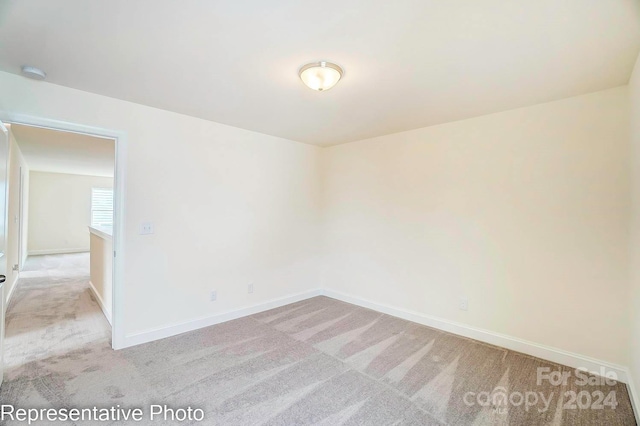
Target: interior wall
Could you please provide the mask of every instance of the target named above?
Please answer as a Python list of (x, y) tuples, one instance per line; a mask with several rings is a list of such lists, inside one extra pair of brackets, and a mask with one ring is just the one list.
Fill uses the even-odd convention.
[(110, 324), (112, 324), (113, 289), (112, 284), (113, 252), (113, 246), (111, 237), (98, 236), (92, 232), (90, 236), (90, 285), (104, 313)]
[[(7, 245), (6, 249), (7, 263), (6, 277), (7, 287), (5, 291), (5, 296), (8, 300), (14, 289), (18, 278), (18, 271), (13, 270), (14, 265), (18, 265), (20, 256), (19, 228), (21, 219), (19, 207), (20, 193), (20, 168), (23, 167), (23, 173), (29, 174), (28, 167), (13, 134), (9, 128), (9, 150), (8, 173), (8, 192)], [(27, 232), (27, 229), (23, 227), (23, 238)], [(28, 188), (24, 194), (28, 196)]]
[[(631, 332), (629, 340), (631, 348), (631, 372), (637, 391), (640, 391), (640, 55), (629, 83), (629, 89), (631, 105), (631, 144), (632, 178), (631, 195), (632, 203), (631, 226), (631, 291), (630, 298)], [(640, 394), (635, 397), (640, 403)], [(640, 405), (635, 408), (640, 410)]]
[[(186, 322), (318, 288), (319, 226), (319, 175), (317, 163), (320, 148), (187, 116), (0, 72), (0, 110), (21, 114), (122, 131), (127, 134), (124, 242), (125, 257), (123, 289), (125, 334), (130, 335)], [(138, 235), (141, 222), (153, 222), (154, 235)], [(217, 290), (217, 301), (210, 302), (211, 290)], [(252, 281), (255, 291), (248, 295), (247, 287)]]
[(91, 191), (93, 187), (106, 188), (113, 188), (113, 178), (47, 172), (31, 171), (29, 181), (29, 216), (28, 251), (30, 255), (89, 251), (90, 243), (88, 227), (91, 221)]
[[(629, 155), (628, 90), (626, 86), (592, 94), (466, 120), (331, 147), (322, 151), (325, 252), (323, 282), (325, 287), (363, 299), (457, 322), (622, 365), (628, 365), (628, 275)], [(460, 298), (468, 298), (468, 311), (459, 310)]]
[(23, 179), (22, 186), (23, 197), (22, 202), (22, 219), (21, 217), (22, 225), (22, 239), (21, 250), (22, 248), (21, 258), (22, 262), (20, 267), (24, 267), (28, 256), (28, 245), (29, 225), (28, 221), (29, 215), (29, 205), (30, 169), (26, 163), (24, 162), (22, 178)]

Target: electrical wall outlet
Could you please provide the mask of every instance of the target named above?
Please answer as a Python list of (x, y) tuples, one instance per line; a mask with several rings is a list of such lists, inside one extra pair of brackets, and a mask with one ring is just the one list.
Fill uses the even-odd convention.
[(13, 271), (17, 271), (19, 270), (19, 266), (18, 264), (14, 264), (12, 269)]
[(461, 297), (459, 300), (459, 309), (464, 311), (468, 311), (468, 299), (465, 297)]
[(149, 235), (154, 233), (154, 231), (153, 224), (149, 222), (145, 222), (140, 224), (139, 234), (142, 235)]
[(217, 292), (216, 290), (212, 290), (210, 294), (210, 301), (216, 301), (217, 299)]
[(249, 283), (248, 286), (248, 293), (250, 294), (254, 292), (254, 285), (253, 283)]

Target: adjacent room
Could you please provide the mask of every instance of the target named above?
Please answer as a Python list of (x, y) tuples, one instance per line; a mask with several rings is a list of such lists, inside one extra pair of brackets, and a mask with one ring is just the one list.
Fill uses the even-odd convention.
[(125, 0), (0, 0), (0, 424), (408, 425), (638, 425), (640, 413), (640, 0), (442, 1), (429, 0), (296, 2)]
[[(8, 125), (9, 144), (7, 213), (8, 221), (6, 245), (7, 262), (11, 269), (7, 275), (6, 303), (12, 307), (6, 318), (4, 365), (9, 368), (14, 365), (22, 365), (25, 355), (36, 349), (32, 342), (48, 342), (37, 346), (37, 350), (66, 347), (75, 349), (87, 343), (83, 338), (80, 345), (73, 336), (100, 331), (99, 338), (111, 338), (110, 328), (112, 305), (111, 292), (111, 239), (113, 219), (113, 182), (115, 155), (114, 140), (77, 133), (65, 132), (19, 124)], [(97, 303), (102, 310), (93, 310), (97, 315), (77, 316), (85, 305), (92, 306)]]
[(60, 131), (37, 127), (13, 124), (10, 131), (15, 135), (18, 149), (29, 171), (28, 180), (23, 198), (28, 199), (27, 212), (23, 226), (26, 237), (27, 253), (34, 269), (36, 264), (47, 265), (52, 262), (56, 265), (52, 269), (61, 269), (59, 263), (70, 261), (79, 276), (83, 276), (90, 272), (89, 290), (96, 299), (110, 324), (112, 307), (111, 290), (113, 206), (113, 191), (115, 160), (115, 140), (85, 134)]

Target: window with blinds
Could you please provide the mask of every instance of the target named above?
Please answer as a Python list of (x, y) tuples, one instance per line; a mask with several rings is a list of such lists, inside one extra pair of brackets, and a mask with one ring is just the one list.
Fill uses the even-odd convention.
[(96, 226), (109, 227), (113, 226), (113, 189), (109, 188), (92, 188), (91, 201), (91, 225)]

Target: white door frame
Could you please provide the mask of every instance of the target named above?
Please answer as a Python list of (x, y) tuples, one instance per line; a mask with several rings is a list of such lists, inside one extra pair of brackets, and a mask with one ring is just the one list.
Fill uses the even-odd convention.
[(112, 302), (112, 349), (120, 349), (125, 347), (123, 280), (125, 253), (124, 240), (125, 218), (125, 176), (127, 137), (126, 132), (67, 122), (48, 118), (17, 114), (5, 111), (0, 111), (0, 121), (7, 123), (21, 124), (30, 126), (63, 131), (107, 138), (115, 140), (114, 201), (113, 246), (114, 256), (112, 276), (112, 289), (113, 293)]

